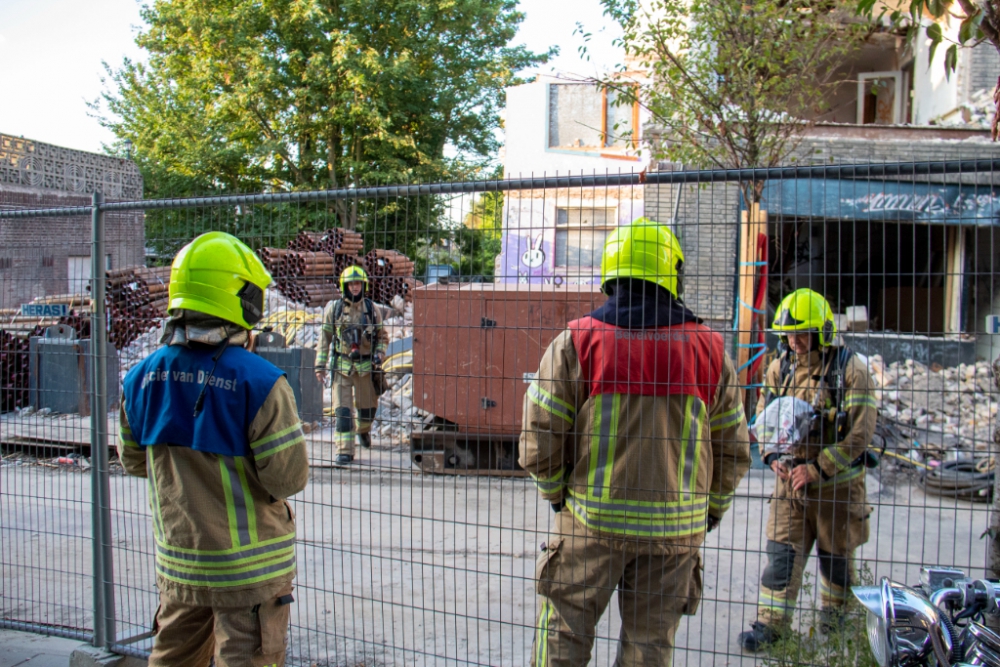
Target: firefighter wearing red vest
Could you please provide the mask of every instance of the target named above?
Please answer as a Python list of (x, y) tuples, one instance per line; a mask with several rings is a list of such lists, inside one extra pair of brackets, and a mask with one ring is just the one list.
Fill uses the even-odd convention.
[[(867, 366), (847, 348), (833, 346), (836, 330), (832, 309), (824, 297), (809, 289), (799, 289), (786, 296), (778, 307), (772, 330), (780, 335), (784, 351), (767, 368), (764, 393), (757, 410), (758, 421), (771, 401), (785, 397), (797, 398), (812, 406), (815, 412), (800, 441), (780, 448), (769, 443), (765, 434), (761, 458), (777, 475), (766, 530), (768, 564), (761, 576), (757, 617), (749, 630), (738, 635), (738, 643), (746, 650), (757, 651), (773, 643), (789, 628), (807, 559), (815, 544), (819, 560), (821, 609), (819, 631), (828, 633), (840, 624), (842, 611), (850, 597), (854, 550), (868, 541), (870, 507), (866, 503), (865, 468), (878, 463), (867, 450), (876, 428), (877, 408)], [(755, 427), (760, 435), (764, 424)]]
[(700, 547), (707, 532), (718, 525), (750, 463), (748, 434), (737, 376), (719, 334), (706, 327), (680, 300), (683, 254), (675, 236), (667, 227), (642, 218), (613, 232), (605, 243), (601, 264), (602, 288), (610, 299), (587, 317), (572, 322), (547, 348), (525, 398), (520, 461), (556, 513), (554, 529), (538, 557), (536, 577), (540, 606), (531, 665), (588, 665), (598, 622), (617, 588), (622, 622), (616, 665), (670, 665), (674, 637), (682, 616), (695, 614), (702, 592)]

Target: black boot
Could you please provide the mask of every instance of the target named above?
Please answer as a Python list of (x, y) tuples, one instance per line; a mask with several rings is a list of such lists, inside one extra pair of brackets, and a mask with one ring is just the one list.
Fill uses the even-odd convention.
[(751, 625), (751, 630), (738, 634), (738, 644), (745, 650), (756, 652), (766, 648), (777, 641), (780, 637), (779, 633), (774, 629), (765, 624), (755, 621)]
[(351, 463), (353, 460), (353, 456), (346, 454), (341, 454), (336, 456), (335, 463), (339, 465), (345, 465)]
[(371, 438), (370, 433), (358, 433), (357, 436), (360, 444), (362, 448), (371, 449)]

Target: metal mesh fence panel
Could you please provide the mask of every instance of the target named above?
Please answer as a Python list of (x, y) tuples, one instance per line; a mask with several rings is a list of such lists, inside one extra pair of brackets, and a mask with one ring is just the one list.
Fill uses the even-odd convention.
[[(309, 459), (309, 484), (288, 500), (295, 517), (297, 571), (288, 642), (288, 664), (333, 665), (580, 663), (609, 665), (673, 648), (673, 664), (868, 664), (864, 615), (847, 588), (884, 577), (912, 585), (925, 565), (956, 567), (978, 577), (987, 571), (992, 494), (997, 391), (991, 363), (1000, 353), (989, 315), (1000, 313), (998, 201), (993, 163), (908, 163), (754, 171), (581, 175), (453, 184), (374, 186), (347, 191), (104, 203), (110, 445), (118, 445), (120, 385), (126, 374), (161, 347), (171, 262), (180, 248), (205, 231), (231, 232), (255, 251), (274, 278), (248, 349), (281, 368), (295, 393)], [(93, 631), (90, 476), (90, 418), (68, 407), (44, 415), (14, 354), (30, 357), (31, 336), (19, 307), (43, 296), (62, 305), (77, 346), (88, 339), (90, 274), (70, 275), (91, 249), (66, 250), (67, 288), (39, 284), (20, 267), (54, 253), (60, 238), (0, 250), (0, 284), (5, 318), (3, 448), (0, 518), (3, 622)], [(106, 642), (120, 652), (146, 654), (158, 599), (149, 482), (126, 474), (112, 451), (109, 479), (111, 578)], [(386, 388), (380, 397), (350, 378), (361, 367), (343, 327), (331, 327), (339, 346), (323, 367), (324, 323), (342, 296), (339, 275), (353, 265), (365, 269), (374, 318), (382, 323)], [(651, 252), (644, 276), (634, 271), (603, 293), (601, 261), (608, 240), (643, 216), (672, 231), (679, 248)], [(803, 398), (815, 418), (801, 429), (802, 449), (764, 432), (763, 409), (783, 396)], [(818, 324), (781, 309), (786, 296), (810, 288), (830, 305)], [(763, 621), (784, 637), (767, 652), (747, 652), (737, 636)], [(841, 349), (854, 351), (840, 375), (830, 373)], [(67, 393), (85, 405), (90, 394), (85, 380)], [(877, 467), (864, 467), (865, 450), (879, 459)]]

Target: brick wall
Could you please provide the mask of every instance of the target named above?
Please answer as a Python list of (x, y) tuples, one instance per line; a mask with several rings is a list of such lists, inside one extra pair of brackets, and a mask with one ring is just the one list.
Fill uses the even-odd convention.
[[(732, 322), (734, 315), (738, 222), (738, 188), (735, 184), (714, 183), (705, 185), (682, 185), (678, 219), (675, 226), (685, 253), (685, 301), (696, 314), (721, 326)], [(1000, 145), (981, 140), (950, 141), (941, 139), (911, 140), (878, 140), (838, 137), (810, 137), (802, 141), (793, 163), (809, 165), (848, 164), (875, 162), (1000, 159)], [(672, 217), (677, 185), (648, 185), (646, 189), (646, 210), (653, 219), (667, 221)], [(936, 181), (940, 180), (1000, 184), (1000, 175), (984, 174), (932, 178)]]
[[(67, 293), (69, 286), (69, 256), (90, 257), (91, 224), (90, 215), (66, 217), (58, 216), (16, 220), (0, 219), (0, 308), (12, 308), (39, 296)], [(113, 268), (144, 263), (145, 242), (142, 212), (123, 212), (105, 214), (106, 250)], [(0, 210), (45, 207), (90, 206), (90, 196), (0, 183)]]
[(973, 93), (981, 89), (993, 90), (997, 84), (998, 77), (1000, 77), (1000, 55), (990, 43), (987, 42), (969, 50), (969, 92)]

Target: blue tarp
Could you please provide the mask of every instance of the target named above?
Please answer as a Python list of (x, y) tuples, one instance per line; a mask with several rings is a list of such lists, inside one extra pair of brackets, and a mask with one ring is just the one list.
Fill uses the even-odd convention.
[(939, 184), (887, 181), (815, 179), (791, 179), (767, 181), (762, 192), (761, 208), (772, 215), (833, 218), (855, 220), (912, 222), (931, 224), (981, 226), (1000, 226), (1000, 187), (977, 185)]

